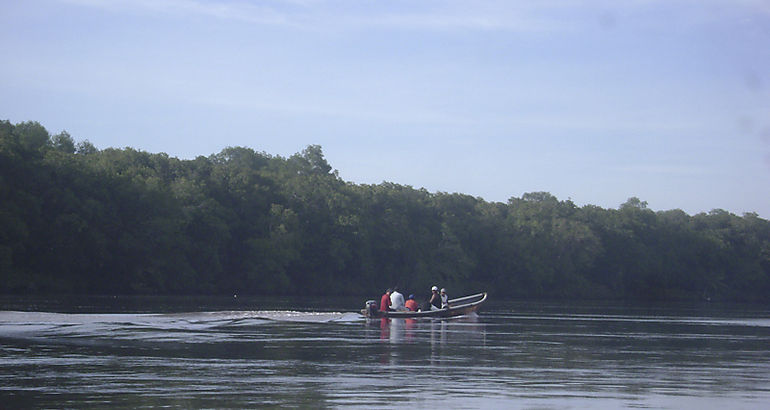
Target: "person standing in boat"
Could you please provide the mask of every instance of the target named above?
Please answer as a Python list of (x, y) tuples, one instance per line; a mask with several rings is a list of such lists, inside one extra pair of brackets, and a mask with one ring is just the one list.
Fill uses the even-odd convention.
[(449, 308), (448, 300), (448, 296), (445, 288), (442, 288), (440, 293), (441, 305), (441, 309), (445, 309)]
[(388, 288), (381, 298), (380, 307), (381, 312), (382, 311), (390, 311), (391, 301), (391, 295), (392, 289)]
[(431, 310), (439, 310), (441, 307), (441, 298), (438, 291), (438, 287), (437, 286), (433, 286), (431, 290), (432, 292), (429, 302), (430, 311)]
[(398, 287), (394, 286), (391, 294), (390, 295), (391, 305), (391, 309), (395, 311), (402, 311), (406, 310), (405, 305), (404, 296), (398, 291)]
[(411, 293), (405, 303), (406, 310), (407, 309), (411, 311), (418, 311), (418, 303), (415, 301), (413, 293), (412, 295)]

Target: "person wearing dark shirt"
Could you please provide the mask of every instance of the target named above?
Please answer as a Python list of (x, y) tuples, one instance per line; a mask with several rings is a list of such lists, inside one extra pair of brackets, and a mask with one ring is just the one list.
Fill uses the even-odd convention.
[(433, 286), (431, 290), (432, 292), (429, 302), (430, 308), (430, 310), (439, 310), (441, 307), (441, 298), (438, 291), (438, 287), (437, 286)]

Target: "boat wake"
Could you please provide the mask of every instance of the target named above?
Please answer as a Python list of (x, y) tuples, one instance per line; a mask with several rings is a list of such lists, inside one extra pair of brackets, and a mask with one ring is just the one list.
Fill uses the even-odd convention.
[(230, 339), (235, 334), (258, 331), (259, 327), (292, 324), (319, 325), (331, 323), (360, 323), (363, 319), (356, 313), (327, 312), (271, 311), (228, 311), (163, 314), (80, 314), (36, 312), (0, 311), (0, 338), (42, 339), (107, 338), (114, 340), (144, 340), (189, 342), (206, 341), (213, 339)]

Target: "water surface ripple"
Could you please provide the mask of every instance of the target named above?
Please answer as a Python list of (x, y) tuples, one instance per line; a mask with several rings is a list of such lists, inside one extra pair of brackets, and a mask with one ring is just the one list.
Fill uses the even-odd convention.
[(477, 315), (449, 320), (365, 320), (351, 310), (225, 310), (184, 313), (65, 313), (0, 311), (0, 397), (5, 407), (219, 407), (386, 407), (515, 408), (767, 408), (770, 404), (770, 317), (767, 310), (684, 311), (609, 309), (579, 309), (539, 304), (521, 304), (512, 308), (498, 303)]

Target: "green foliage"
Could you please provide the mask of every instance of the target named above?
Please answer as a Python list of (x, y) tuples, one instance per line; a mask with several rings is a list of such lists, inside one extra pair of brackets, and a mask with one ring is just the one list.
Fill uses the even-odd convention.
[(51, 137), (51, 144), (53, 148), (64, 153), (70, 154), (75, 153), (76, 149), (74, 139), (66, 131), (62, 131), (62, 132)]
[(616, 209), (576, 205), (545, 192), (526, 193), (505, 203), (492, 203), (462, 194), (434, 193), (397, 184), (359, 185), (343, 182), (325, 159), (321, 147), (313, 144), (287, 159), (240, 147), (228, 147), (217, 154), (186, 161), (127, 148), (99, 150), (86, 140), (77, 144), (67, 132), (51, 136), (38, 122), (0, 122), (0, 292), (137, 293), (187, 294), (194, 293), (373, 295), (392, 285), (423, 296), (433, 284), (449, 288), (453, 296), (482, 290), (513, 297), (612, 298), (631, 300), (729, 300), (770, 302), (770, 222), (750, 213), (740, 217), (721, 210), (691, 216), (679, 210), (655, 212), (635, 196)]
[(76, 153), (83, 155), (87, 155), (97, 153), (98, 149), (91, 143), (87, 140), (85, 140), (78, 143), (77, 142), (76, 149)]

